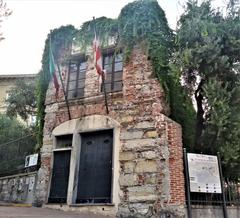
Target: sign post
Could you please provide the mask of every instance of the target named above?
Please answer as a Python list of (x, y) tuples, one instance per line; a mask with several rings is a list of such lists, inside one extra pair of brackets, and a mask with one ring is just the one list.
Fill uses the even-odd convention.
[(192, 192), (209, 193), (222, 193), (221, 183), (217, 156), (189, 153), (188, 152), (187, 157), (189, 170), (190, 186), (190, 191)]
[(187, 156), (186, 148), (183, 149), (184, 157), (184, 163), (185, 167), (184, 165), (185, 169), (184, 171), (185, 173), (185, 183), (187, 198), (187, 206), (188, 218), (192, 218), (191, 204), (190, 191), (190, 186), (189, 173), (188, 168), (189, 170)]
[(228, 218), (226, 203), (225, 195), (224, 192), (223, 177), (222, 173), (221, 160), (220, 153), (218, 152), (217, 154), (219, 166), (220, 179), (222, 191), (223, 207), (223, 212), (224, 218)]
[[(228, 218), (225, 195), (224, 194), (224, 189), (222, 171), (220, 157), (219, 152), (217, 156), (211, 155), (207, 155), (191, 153), (186, 153), (186, 150), (184, 149), (185, 168), (185, 172), (187, 193), (187, 198), (190, 202), (190, 192), (209, 193), (222, 194), (223, 208), (223, 212), (224, 218)], [(188, 201), (188, 206), (189, 208), (192, 206)], [(192, 209), (188, 209), (188, 214), (191, 213), (191, 210)]]

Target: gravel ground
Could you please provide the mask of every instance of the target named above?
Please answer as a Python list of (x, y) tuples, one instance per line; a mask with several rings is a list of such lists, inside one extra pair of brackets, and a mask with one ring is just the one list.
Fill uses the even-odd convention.
[(0, 218), (43, 218), (41, 217), (48, 218), (110, 218), (105, 216), (92, 214), (88, 213), (88, 214), (72, 212), (66, 212), (58, 210), (44, 208), (24, 207), (18, 207), (0, 206)]

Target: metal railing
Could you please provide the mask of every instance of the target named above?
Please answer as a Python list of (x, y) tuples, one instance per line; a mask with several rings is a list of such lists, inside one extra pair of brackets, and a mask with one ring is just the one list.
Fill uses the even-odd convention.
[[(223, 203), (223, 198), (222, 194), (210, 193), (197, 193), (191, 192), (190, 196), (191, 200), (191, 205), (202, 205), (221, 206)], [(225, 179), (224, 186), (224, 192), (226, 204), (228, 206), (240, 206), (240, 183), (236, 181), (232, 181), (228, 179)]]
[[(184, 163), (185, 183), (186, 197), (187, 213), (189, 218), (192, 218), (192, 208), (201, 208), (204, 206), (221, 206), (223, 210), (223, 217), (228, 218), (228, 206), (235, 206), (239, 207), (240, 203), (240, 180), (239, 175), (240, 170), (236, 170), (236, 174), (231, 172), (231, 178), (235, 178), (235, 180), (224, 177), (222, 169), (222, 164), (221, 160), (220, 153), (217, 153), (217, 155), (212, 155), (192, 154), (188, 155), (185, 148), (183, 151), (184, 155)], [(201, 178), (197, 184), (199, 189), (193, 188), (191, 192), (191, 186), (189, 169), (191, 169), (191, 179), (196, 177)], [(214, 182), (216, 181), (211, 176), (219, 178), (220, 182)], [(209, 189), (209, 181), (210, 182), (210, 187), (214, 185), (214, 189)], [(210, 170), (214, 168), (219, 168), (215, 172)], [(208, 175), (211, 179), (207, 178)], [(217, 175), (217, 171), (220, 173)], [(222, 188), (219, 190), (219, 186)], [(191, 164), (189, 168), (189, 163)], [(211, 166), (206, 166), (208, 164)], [(196, 187), (194, 182), (194, 187)]]

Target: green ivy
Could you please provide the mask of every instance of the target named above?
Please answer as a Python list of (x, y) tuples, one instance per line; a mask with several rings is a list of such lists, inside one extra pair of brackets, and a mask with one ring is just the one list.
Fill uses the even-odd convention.
[(112, 19), (104, 17), (101, 17), (94, 20), (88, 21), (84, 23), (83, 24), (80, 29), (74, 35), (74, 44), (79, 47), (80, 47), (81, 51), (86, 51), (87, 47), (92, 45), (94, 37), (95, 31), (97, 36), (100, 37), (101, 45), (103, 47), (108, 44), (108, 41), (109, 37), (114, 37), (118, 31), (118, 23), (116, 19)]
[[(50, 34), (49, 34), (45, 42), (45, 46), (42, 58), (42, 68), (38, 75), (37, 88), (36, 87), (37, 103), (37, 126), (36, 124), (37, 132), (37, 140), (39, 148), (42, 145), (43, 135), (44, 120), (45, 114), (45, 102), (46, 94), (48, 87), (50, 79), (49, 66), (49, 44)], [(75, 29), (72, 25), (67, 25), (69, 26), (63, 26), (57, 29), (54, 29), (51, 33), (51, 45), (54, 55), (55, 59), (57, 60), (61, 58), (66, 58), (61, 55), (62, 53), (63, 55), (65, 50), (69, 49), (70, 45), (72, 41), (73, 34), (76, 30)]]
[(168, 76), (169, 72), (169, 61), (174, 50), (174, 35), (172, 31), (169, 27), (164, 12), (156, 0), (138, 0), (127, 5), (122, 9), (118, 19), (110, 19), (105, 17), (101, 17), (95, 20), (85, 22), (75, 36), (74, 42), (80, 47), (82, 51), (86, 51), (87, 47), (92, 45), (92, 43), (94, 36), (94, 27), (96, 30), (97, 35), (100, 39), (102, 47), (106, 45), (109, 37), (117, 37), (116, 47), (122, 49), (124, 54), (125, 60), (128, 60), (132, 50), (135, 45), (140, 45), (151, 60), (153, 64), (155, 75), (157, 76), (165, 90), (167, 95), (167, 99), (169, 100), (169, 95), (168, 80), (172, 78)]

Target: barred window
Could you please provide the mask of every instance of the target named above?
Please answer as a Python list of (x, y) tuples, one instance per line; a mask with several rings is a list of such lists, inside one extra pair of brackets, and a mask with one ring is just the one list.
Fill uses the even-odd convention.
[(107, 92), (121, 91), (122, 89), (123, 84), (122, 83), (123, 63), (122, 53), (121, 53), (116, 54), (112, 53), (110, 54), (104, 54), (103, 57), (103, 69), (107, 70), (106, 71), (105, 89), (106, 89)]
[(84, 97), (85, 79), (86, 75), (87, 64), (86, 60), (72, 60), (69, 65), (68, 86), (67, 84), (67, 95), (68, 99), (71, 99), (80, 98)]

